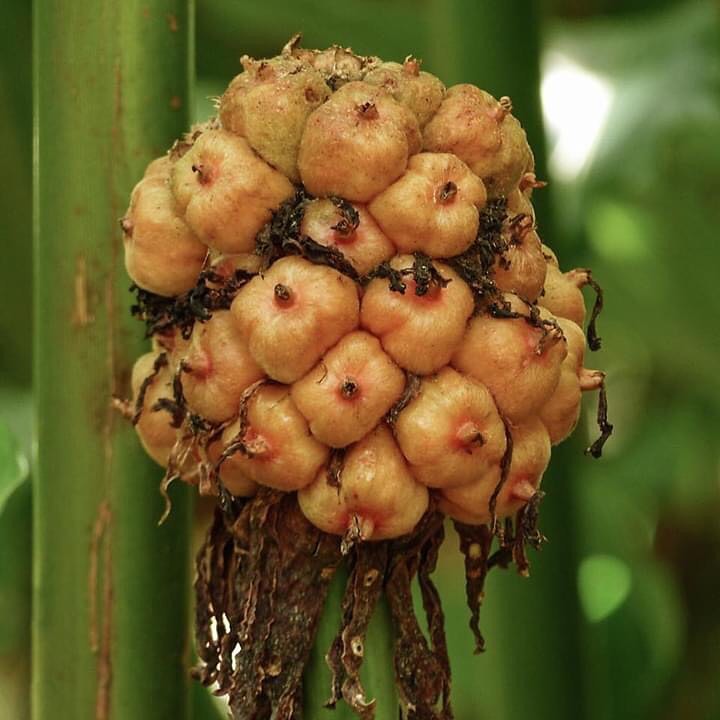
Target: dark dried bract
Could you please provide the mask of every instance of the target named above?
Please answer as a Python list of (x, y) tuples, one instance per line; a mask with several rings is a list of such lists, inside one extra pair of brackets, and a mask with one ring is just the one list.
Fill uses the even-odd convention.
[(608, 422), (607, 411), (608, 413), (607, 395), (605, 381), (603, 380), (600, 386), (599, 391), (597, 417), (597, 423), (601, 434), (585, 451), (585, 453), (597, 459), (601, 457), (604, 445), (613, 432), (614, 426)]
[(596, 295), (587, 328), (587, 335), (588, 345), (591, 351), (596, 351), (601, 348), (602, 340), (597, 334), (597, 329), (596, 327), (597, 319), (603, 309), (604, 301), (604, 294), (602, 288), (592, 276), (589, 270), (587, 272), (587, 284), (595, 291)]
[(414, 260), (412, 270), (412, 275), (415, 282), (415, 294), (418, 296), (425, 296), (433, 285), (439, 288), (443, 288), (447, 286), (450, 281), (442, 276), (428, 256), (416, 251), (413, 255)]
[(177, 328), (184, 339), (189, 338), (196, 321), (204, 322), (211, 318), (213, 311), (229, 308), (238, 290), (253, 277), (255, 274), (238, 268), (228, 280), (211, 269), (201, 271), (196, 285), (193, 289), (177, 297), (169, 298), (157, 295), (133, 285), (130, 289), (135, 293), (136, 301), (131, 307), (131, 313), (146, 323), (146, 336), (161, 335)]
[(485, 641), (479, 626), (480, 608), (484, 598), (484, 585), (488, 570), (488, 560), (493, 539), (493, 534), (487, 525), (474, 526), (455, 521), (454, 526), (460, 539), (460, 549), (465, 558), (466, 590), (467, 603), (471, 613), (469, 624), (475, 639), (475, 654), (485, 651)]
[(302, 716), (302, 674), (310, 652), (330, 581), (340, 561), (338, 538), (320, 532), (303, 517), (293, 495), (261, 491), (256, 497), (244, 503), (235, 518), (216, 509), (214, 522), (197, 557), (196, 597), (196, 642), (202, 665), (195, 669), (195, 676), (208, 686), (218, 683), (217, 693), (229, 695), (233, 717), (284, 720), (299, 720)]

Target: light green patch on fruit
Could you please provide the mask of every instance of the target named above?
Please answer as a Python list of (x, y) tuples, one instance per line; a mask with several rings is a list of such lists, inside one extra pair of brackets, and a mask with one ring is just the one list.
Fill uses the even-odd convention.
[(650, 255), (652, 234), (645, 215), (633, 208), (614, 201), (607, 200), (592, 204), (586, 223), (589, 241), (593, 249), (600, 256), (614, 260), (638, 261), (645, 259)]
[(632, 583), (631, 571), (628, 565), (620, 559), (610, 555), (596, 554), (586, 557), (580, 564), (578, 574), (578, 589), (582, 608), (588, 620), (593, 623), (602, 621), (618, 609), (628, 597)]
[(9, 498), (29, 474), (29, 465), (27, 459), (20, 450), (8, 426), (0, 422), (0, 515), (1, 515)]

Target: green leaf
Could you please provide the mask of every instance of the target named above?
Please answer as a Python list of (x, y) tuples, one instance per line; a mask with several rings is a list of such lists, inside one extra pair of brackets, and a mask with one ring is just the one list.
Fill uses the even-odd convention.
[(20, 450), (8, 426), (0, 422), (0, 517), (7, 502), (13, 493), (29, 475), (29, 465), (27, 459)]

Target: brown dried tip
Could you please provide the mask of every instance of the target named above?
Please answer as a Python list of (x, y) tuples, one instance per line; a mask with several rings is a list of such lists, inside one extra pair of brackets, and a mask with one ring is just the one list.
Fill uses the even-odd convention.
[(378, 118), (379, 115), (376, 104), (372, 102), (368, 101), (358, 105), (357, 108), (358, 115), (362, 118), (366, 120), (373, 120)]
[(456, 183), (449, 181), (441, 186), (436, 195), (438, 201), (443, 204), (451, 202), (457, 194), (458, 189)]

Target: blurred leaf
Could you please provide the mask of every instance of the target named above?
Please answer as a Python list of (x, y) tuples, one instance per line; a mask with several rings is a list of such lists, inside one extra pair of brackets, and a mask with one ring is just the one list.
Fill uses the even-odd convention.
[(634, 566), (632, 591), (622, 606), (604, 619), (591, 625), (587, 631), (588, 661), (592, 670), (588, 677), (590, 694), (590, 720), (634, 720), (645, 717), (655, 717), (654, 711), (657, 699), (676, 669), (680, 660), (684, 630), (683, 611), (672, 580), (658, 562), (646, 562)]
[(606, 618), (618, 609), (627, 598), (632, 584), (632, 573), (627, 564), (618, 558), (608, 555), (597, 554), (589, 556), (581, 561), (578, 574), (578, 588), (582, 605), (586, 616), (590, 622), (598, 622)]

